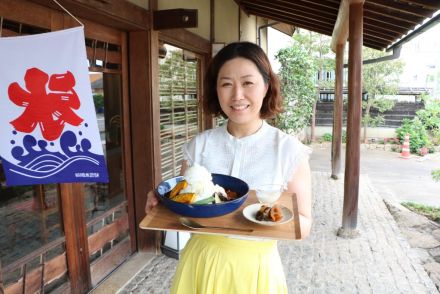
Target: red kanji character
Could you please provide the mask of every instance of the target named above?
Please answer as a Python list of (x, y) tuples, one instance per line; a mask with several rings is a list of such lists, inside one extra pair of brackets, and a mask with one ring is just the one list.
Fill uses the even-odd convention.
[[(37, 68), (31, 68), (27, 70), (24, 78), (27, 91), (25, 90), (16, 82), (10, 84), (8, 90), (10, 100), (15, 104), (26, 108), (24, 112), (17, 118), (10, 122), (16, 130), (27, 133), (32, 132), (39, 123), (43, 138), (49, 141), (57, 139), (63, 131), (64, 125), (66, 123), (77, 126), (84, 120), (71, 110), (80, 108), (80, 100), (73, 88), (75, 84), (75, 79), (72, 73), (68, 71), (64, 74), (55, 74), (50, 76)], [(46, 87), (47, 83), (51, 92), (47, 94)]]

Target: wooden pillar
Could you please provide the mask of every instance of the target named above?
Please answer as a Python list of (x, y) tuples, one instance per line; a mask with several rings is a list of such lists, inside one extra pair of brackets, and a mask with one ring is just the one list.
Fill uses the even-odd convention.
[(349, 10), (349, 45), (348, 100), (347, 125), (347, 140), (344, 191), (344, 196), (342, 226), (337, 235), (347, 237), (355, 237), (358, 233), (356, 232), (358, 208), (359, 184), (360, 160), (360, 140), (362, 89), (362, 56), (363, 34), (363, 3), (351, 3)]
[(87, 293), (91, 288), (91, 278), (89, 262), (89, 256), (84, 206), (84, 185), (81, 183), (69, 183), (65, 184), (60, 184), (60, 190), (64, 228), (66, 243), (66, 250), (68, 265), (68, 269), (71, 286), (71, 293)]
[[(131, 112), (132, 138), (133, 170), (133, 182), (135, 198), (135, 223), (138, 225), (145, 215), (145, 207), (147, 192), (155, 188), (161, 179), (160, 161), (161, 157), (160, 152), (160, 109), (158, 87), (159, 71), (159, 66), (158, 62), (159, 56), (159, 39), (157, 31), (149, 30), (149, 31), (129, 32), (129, 47)], [(137, 225), (138, 242), (139, 250), (144, 251), (156, 251), (159, 247), (157, 246), (160, 239), (156, 231), (141, 230)]]
[(333, 123), (332, 142), (331, 159), (332, 171), (331, 178), (338, 179), (340, 174), (341, 164), (341, 152), (342, 136), (343, 114), (343, 64), (345, 43), (336, 45), (336, 59), (335, 70), (336, 74), (335, 79), (335, 97), (333, 109)]

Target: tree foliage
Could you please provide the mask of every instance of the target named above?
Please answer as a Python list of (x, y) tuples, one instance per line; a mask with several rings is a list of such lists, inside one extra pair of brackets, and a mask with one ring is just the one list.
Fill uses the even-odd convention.
[(424, 109), (421, 109), (416, 112), (417, 117), (420, 119), (425, 128), (428, 131), (433, 145), (440, 145), (440, 100), (434, 100), (427, 94), (421, 96), (423, 100), (425, 105)]
[[(288, 132), (297, 133), (305, 127), (309, 125), (311, 115), (319, 93), (319, 89), (333, 84), (333, 82), (322, 78), (325, 71), (332, 71), (334, 67), (334, 58), (329, 57), (330, 49), (330, 39), (320, 34), (302, 30), (298, 30), (293, 37), (293, 43), (291, 47), (280, 50), (276, 56), (280, 63), (281, 67), (279, 75), (282, 83), (282, 93), (285, 100), (285, 113), (279, 116), (277, 123), (278, 127)], [(318, 71), (321, 74), (317, 75)]]
[[(366, 131), (368, 126), (376, 127), (384, 123), (384, 118), (382, 113), (394, 107), (394, 101), (385, 98), (385, 95), (394, 95), (398, 92), (399, 78), (400, 75), (403, 71), (403, 62), (398, 60), (391, 60), (367, 64), (363, 68), (363, 89), (367, 92), (368, 98), (362, 104), (364, 111), (362, 122), (364, 127), (364, 141), (366, 141), (367, 137)], [(365, 60), (379, 58), (387, 55), (383, 52), (364, 47), (363, 55)], [(373, 116), (371, 113), (372, 108), (377, 109), (377, 114)]]
[(315, 93), (314, 77), (316, 72), (316, 66), (307, 51), (301, 44), (296, 42), (292, 47), (281, 49), (276, 56), (281, 65), (279, 75), (281, 82), (282, 95), (284, 98), (284, 107), (285, 111), (277, 117), (276, 124), (279, 128), (289, 133), (297, 133), (308, 125), (313, 108)]

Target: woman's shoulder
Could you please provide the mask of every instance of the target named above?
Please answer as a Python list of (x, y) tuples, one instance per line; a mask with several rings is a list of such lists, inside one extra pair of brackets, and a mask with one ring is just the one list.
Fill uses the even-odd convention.
[(193, 144), (198, 143), (202, 143), (208, 140), (215, 140), (221, 138), (224, 134), (224, 127), (222, 126), (218, 127), (217, 127), (210, 129), (205, 130), (195, 135), (189, 142), (193, 142)]
[(302, 151), (310, 154), (312, 149), (300, 141), (297, 136), (290, 134), (289, 134), (278, 128), (273, 126), (269, 125), (268, 130), (269, 134), (271, 134), (277, 142), (279, 146), (280, 147), (284, 149), (293, 150), (302, 150)]
[(289, 134), (278, 128), (269, 124), (268, 125), (267, 129), (268, 135), (270, 135), (275, 137), (280, 141), (284, 141), (288, 142), (292, 144), (302, 144), (297, 137), (291, 134)]

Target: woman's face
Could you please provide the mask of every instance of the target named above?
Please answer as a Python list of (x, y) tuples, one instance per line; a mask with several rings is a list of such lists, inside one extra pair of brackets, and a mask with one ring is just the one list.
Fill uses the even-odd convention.
[(251, 61), (244, 58), (238, 57), (228, 61), (220, 68), (217, 80), (217, 92), (221, 108), (228, 118), (230, 122), (241, 125), (248, 124), (255, 122), (260, 121), (260, 111), (262, 103), (267, 91), (267, 87), (256, 65)]

